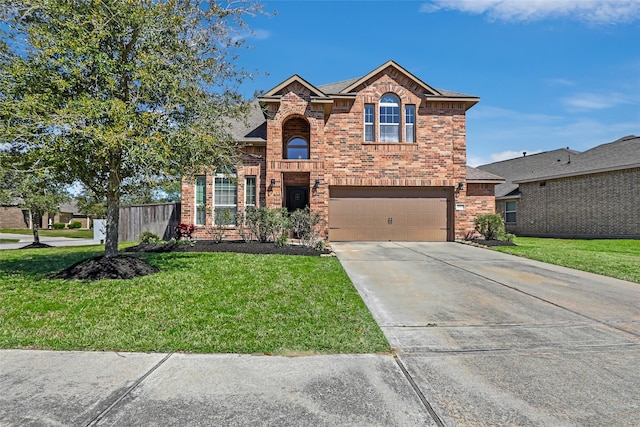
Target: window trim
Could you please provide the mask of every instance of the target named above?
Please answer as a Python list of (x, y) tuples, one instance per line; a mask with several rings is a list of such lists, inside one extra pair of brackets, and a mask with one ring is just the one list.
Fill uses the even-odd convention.
[[(244, 197), (244, 202), (245, 212), (247, 207), (255, 207), (257, 204), (257, 178), (254, 174), (245, 176)], [(248, 200), (249, 190), (248, 192), (249, 186), (249, 180), (253, 180), (253, 203), (249, 203)]]
[[(194, 216), (193, 221), (195, 226), (202, 226), (206, 225), (206, 175), (195, 175), (194, 192)], [(199, 181), (201, 178), (202, 193), (201, 191), (202, 198), (202, 202), (198, 204), (198, 186), (200, 185)]]
[[(404, 109), (404, 123), (405, 137), (404, 142), (409, 143), (416, 143), (416, 106), (413, 104), (405, 104)], [(409, 115), (409, 111), (411, 111), (412, 122), (408, 122)], [(409, 134), (411, 137), (410, 139)]]
[[(375, 125), (375, 121), (376, 117), (375, 112), (376, 108), (375, 104), (367, 103), (364, 106), (364, 112), (363, 116), (364, 124), (364, 141), (369, 143), (371, 142), (375, 142), (376, 138)], [(367, 129), (369, 126), (371, 135), (370, 139), (367, 138)], [(367, 120), (368, 110), (370, 110), (371, 120), (369, 123)]]
[[(230, 227), (234, 227), (237, 214), (237, 208), (238, 202), (237, 198), (238, 194), (237, 176), (237, 172), (235, 168), (224, 167), (216, 169), (213, 182), (213, 225), (225, 226)], [(235, 192), (234, 197), (234, 204), (217, 204), (216, 192), (218, 185), (223, 185), (227, 180), (229, 184), (233, 184)], [(231, 222), (226, 224), (218, 224), (217, 219), (217, 212), (218, 208), (233, 208)], [(225, 180), (223, 181), (218, 184), (218, 180)]]
[[(285, 159), (288, 160), (310, 160), (310, 142), (305, 139), (304, 137), (298, 136), (293, 136), (293, 137), (289, 139), (285, 145)], [(290, 144), (295, 140), (300, 140), (305, 142), (306, 154), (306, 158), (290, 158), (289, 155), (289, 144)], [(304, 148), (301, 146), (299, 147), (295, 147), (299, 149)]]
[[(378, 103), (379, 121), (378, 128), (380, 142), (385, 143), (400, 143), (402, 139), (401, 135), (402, 109), (402, 103), (399, 97), (395, 93), (389, 92), (381, 96)], [(397, 108), (397, 122), (383, 122), (383, 117), (392, 117), (396, 116), (395, 111)], [(388, 135), (383, 130), (383, 128), (395, 128), (395, 132)], [(383, 102), (384, 97), (393, 97), (396, 102)], [(383, 113), (382, 108), (390, 108), (394, 109), (390, 114), (387, 112)], [(387, 139), (390, 135), (394, 140), (382, 140), (383, 137)]]
[[(505, 223), (510, 224), (515, 224), (517, 221), (517, 200), (511, 200), (509, 201), (505, 201), (505, 206), (504, 217)], [(507, 209), (509, 203), (513, 203), (515, 208), (512, 210), (508, 210), (508, 207)], [(509, 214), (513, 214), (513, 221), (508, 221)]]

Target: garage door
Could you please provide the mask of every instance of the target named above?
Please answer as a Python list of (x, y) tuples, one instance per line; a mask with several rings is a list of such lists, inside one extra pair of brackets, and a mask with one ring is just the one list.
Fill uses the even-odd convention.
[(329, 215), (329, 240), (334, 241), (446, 241), (448, 237), (448, 190), (444, 188), (403, 188), (351, 187), (331, 187), (330, 192)]

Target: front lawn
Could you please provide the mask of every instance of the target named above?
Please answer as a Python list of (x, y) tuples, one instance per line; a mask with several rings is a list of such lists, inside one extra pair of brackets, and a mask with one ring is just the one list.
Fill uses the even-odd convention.
[(640, 283), (640, 240), (584, 240), (537, 238), (516, 237), (515, 242), (518, 246), (503, 246), (495, 249), (499, 251), (528, 258), (625, 280)]
[[(93, 239), (93, 230), (83, 229), (39, 229), (38, 232), (40, 236), (57, 237), (82, 238), (86, 238)], [(33, 231), (30, 229), (21, 229), (1, 228), (0, 233), (22, 234), (25, 235), (33, 236)]]
[(390, 349), (384, 337), (336, 258), (222, 253), (147, 253), (138, 255), (161, 269), (160, 273), (130, 280), (70, 281), (45, 279), (46, 274), (60, 270), (79, 260), (100, 254), (99, 246), (2, 251), (0, 270), (0, 348), (27, 348), (61, 350), (108, 350), (154, 352), (243, 353), (299, 354), (314, 353), (366, 353), (386, 351)]

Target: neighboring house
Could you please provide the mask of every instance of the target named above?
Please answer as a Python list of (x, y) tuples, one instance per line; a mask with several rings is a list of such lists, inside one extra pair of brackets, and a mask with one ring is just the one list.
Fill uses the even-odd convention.
[(29, 228), (30, 221), (29, 216), (29, 211), (22, 208), (21, 205), (23, 201), (17, 198), (6, 205), (0, 205), (0, 228)]
[(48, 226), (50, 218), (51, 223), (63, 223), (68, 225), (72, 222), (81, 222), (81, 228), (90, 228), (91, 224), (91, 217), (80, 212), (75, 202), (72, 201), (68, 203), (62, 203), (59, 208), (59, 212), (49, 215), (44, 215), (42, 223), (45, 228)]
[(580, 237), (586, 238), (603, 237), (640, 238), (640, 209), (638, 205), (640, 198), (640, 137), (628, 136), (583, 152), (566, 149), (561, 149), (480, 166), (479, 169), (504, 177), (507, 182), (496, 187), (496, 209), (505, 219), (507, 230), (518, 235), (529, 236)]
[[(21, 228), (28, 229), (32, 228), (29, 210), (22, 208), (23, 199), (15, 199), (11, 205), (4, 205), (0, 206), (0, 228)], [(68, 224), (73, 221), (77, 221), (81, 223), (81, 228), (89, 228), (92, 220), (87, 215), (80, 213), (75, 202), (70, 203), (64, 203), (60, 205), (59, 212), (55, 214), (45, 215), (41, 218), (39, 218), (38, 227), (43, 228), (48, 228), (49, 224), (49, 219), (51, 219), (51, 223), (63, 223)]]
[(233, 226), (235, 213), (249, 206), (285, 207), (290, 211), (307, 206), (322, 216), (322, 236), (332, 241), (366, 240), (445, 241), (464, 237), (472, 228), (476, 214), (494, 212), (494, 184), (504, 181), (498, 177), (466, 166), (466, 111), (479, 101), (477, 97), (433, 88), (391, 60), (361, 77), (317, 87), (295, 74), (254, 101), (247, 126), (235, 126), (234, 137), (243, 148), (242, 164), (219, 169), (213, 174), (203, 174), (182, 180), (182, 222), (197, 225), (195, 237), (210, 237), (212, 226), (229, 225), (226, 238), (238, 237)]

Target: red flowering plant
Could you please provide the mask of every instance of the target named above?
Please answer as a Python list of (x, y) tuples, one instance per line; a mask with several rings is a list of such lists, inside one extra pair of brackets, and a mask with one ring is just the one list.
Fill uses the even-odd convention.
[(195, 225), (191, 224), (180, 223), (175, 229), (176, 238), (179, 239), (192, 240), (192, 234), (195, 229)]

